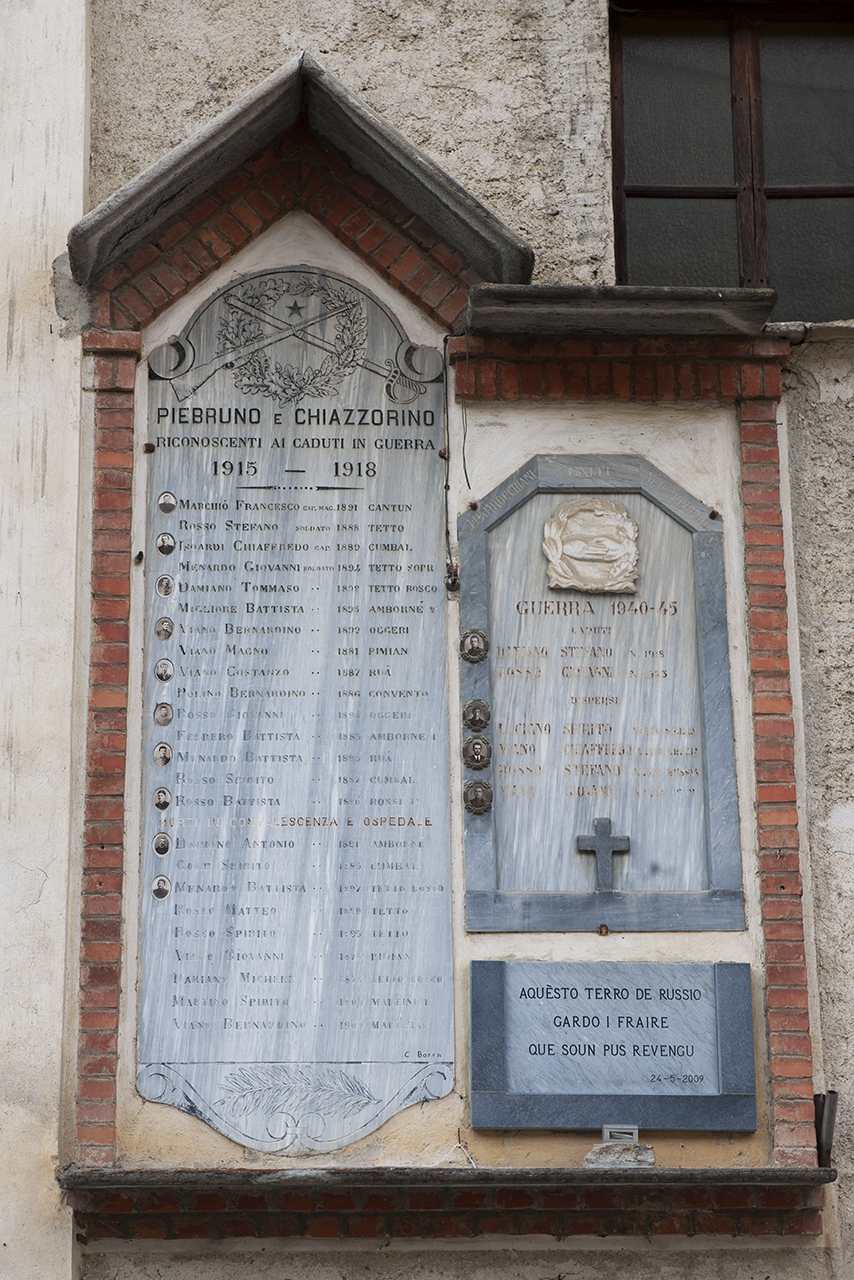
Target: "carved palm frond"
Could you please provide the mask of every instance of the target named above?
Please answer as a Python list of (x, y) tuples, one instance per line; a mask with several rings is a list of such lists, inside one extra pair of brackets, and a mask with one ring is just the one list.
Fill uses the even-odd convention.
[(242, 1117), (260, 1112), (268, 1116), (278, 1112), (286, 1112), (298, 1119), (311, 1111), (322, 1115), (346, 1118), (371, 1105), (380, 1104), (368, 1088), (353, 1076), (339, 1069), (301, 1066), (272, 1065), (268, 1066), (244, 1067), (227, 1077), (223, 1087), (223, 1097), (217, 1105), (226, 1107), (236, 1116)]

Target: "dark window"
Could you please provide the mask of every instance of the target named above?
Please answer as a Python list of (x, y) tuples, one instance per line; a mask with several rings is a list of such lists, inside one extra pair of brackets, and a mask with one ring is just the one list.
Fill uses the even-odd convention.
[(614, 193), (618, 284), (774, 287), (780, 295), (773, 319), (826, 320), (854, 317), (854, 22), (831, 20), (843, 11), (809, 5), (810, 21), (796, 20), (775, 4), (654, 6), (641, 0), (640, 7), (612, 14)]

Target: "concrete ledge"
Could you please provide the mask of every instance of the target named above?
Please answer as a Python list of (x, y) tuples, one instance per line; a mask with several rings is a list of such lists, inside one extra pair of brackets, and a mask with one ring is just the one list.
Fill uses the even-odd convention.
[(241, 164), (269, 145), (290, 128), (304, 110), (313, 128), (436, 230), (484, 279), (523, 284), (531, 279), (533, 256), (532, 248), (439, 167), (304, 53), (282, 68), (76, 223), (67, 237), (72, 274), (77, 283), (89, 285), (143, 243)]
[(760, 335), (778, 298), (774, 290), (616, 286), (560, 286), (499, 284), (477, 285), (471, 290), (465, 327), (473, 333), (565, 335), (583, 334), (624, 335), (706, 335), (751, 337)]
[(72, 1166), (56, 1175), (61, 1189), (78, 1194), (120, 1191), (269, 1189), (273, 1190), (379, 1188), (428, 1188), (439, 1189), (547, 1187), (643, 1187), (650, 1188), (712, 1186), (799, 1188), (820, 1186), (837, 1180), (836, 1169), (801, 1167), (669, 1169), (652, 1167), (630, 1168), (446, 1168), (422, 1167), (267, 1169), (165, 1169), (161, 1170), (83, 1169)]
[(820, 323), (794, 322), (771, 323), (767, 325), (764, 332), (770, 336), (785, 338), (794, 346), (804, 342), (842, 342), (849, 343), (854, 340), (854, 320), (841, 320)]

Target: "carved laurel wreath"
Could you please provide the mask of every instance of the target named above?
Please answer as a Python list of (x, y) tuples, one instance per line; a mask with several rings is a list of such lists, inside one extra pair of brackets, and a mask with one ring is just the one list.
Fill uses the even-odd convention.
[[(367, 337), (367, 321), (357, 296), (344, 287), (334, 288), (322, 280), (303, 277), (292, 283), (273, 276), (245, 286), (239, 295), (239, 300), (261, 310), (270, 310), (281, 297), (319, 296), (327, 311), (337, 312), (333, 350), (319, 366), (300, 369), (292, 365), (272, 364), (265, 351), (257, 351), (235, 371), (235, 387), (245, 394), (260, 394), (284, 404), (299, 403), (304, 397), (323, 398), (337, 395), (340, 382), (358, 367), (365, 353)], [(221, 318), (218, 334), (218, 354), (223, 355), (264, 337), (265, 331), (260, 321), (233, 306), (229, 306)]]
[(267, 1116), (282, 1112), (293, 1115), (297, 1121), (306, 1114), (316, 1112), (322, 1115), (346, 1118), (379, 1102), (365, 1085), (343, 1070), (301, 1066), (272, 1065), (242, 1068), (228, 1077), (222, 1087), (223, 1097), (217, 1105), (225, 1106), (236, 1116), (245, 1116), (259, 1112)]
[[(591, 591), (634, 592), (638, 558), (637, 525), (629, 515), (625, 506), (607, 499), (586, 497), (560, 504), (551, 519), (545, 522), (542, 548), (549, 562), (548, 581), (550, 587), (569, 588)], [(563, 544), (566, 528), (571, 519), (582, 511), (591, 511), (605, 518), (610, 529), (623, 537), (624, 552), (607, 567), (607, 580), (600, 585), (592, 586), (576, 573), (572, 560), (564, 554)]]

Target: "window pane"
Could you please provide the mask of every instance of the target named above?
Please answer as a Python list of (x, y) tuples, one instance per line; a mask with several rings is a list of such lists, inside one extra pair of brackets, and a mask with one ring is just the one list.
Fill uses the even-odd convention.
[(770, 284), (778, 292), (779, 300), (772, 317), (774, 321), (787, 320), (819, 321), (838, 319), (854, 319), (854, 199), (768, 200)]
[(760, 51), (765, 152), (765, 184), (806, 185), (854, 182), (854, 24), (763, 23), (760, 32)]
[(635, 285), (681, 286), (738, 286), (738, 271), (736, 205), (734, 200), (644, 199), (627, 200), (628, 260), (629, 283)]
[(626, 19), (622, 21), (626, 179), (629, 184), (731, 185), (734, 180), (729, 41), (726, 23), (717, 22)]

